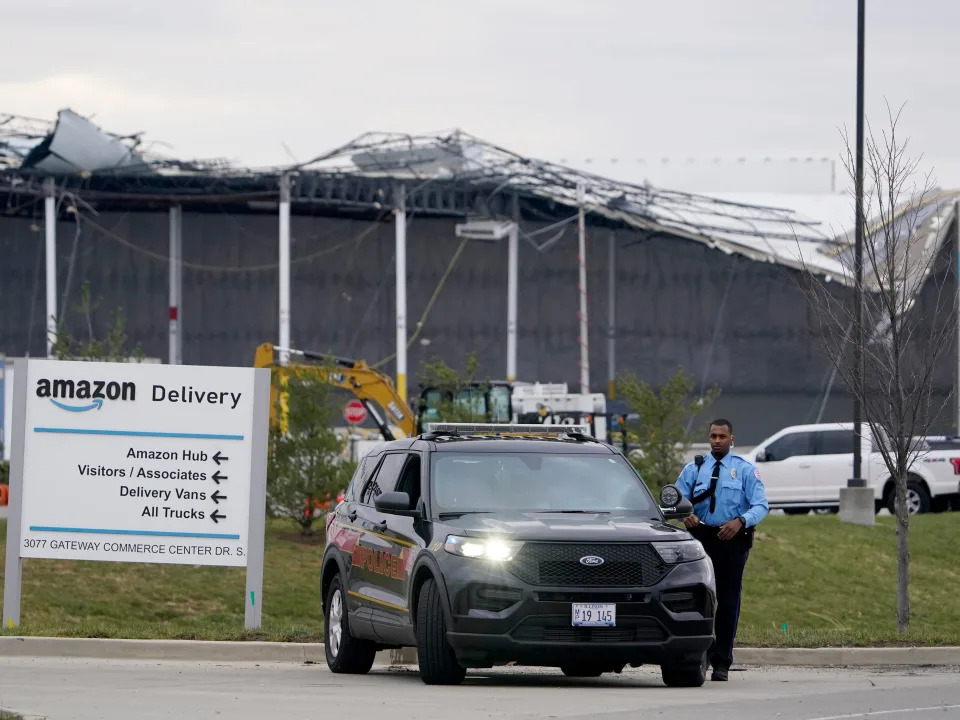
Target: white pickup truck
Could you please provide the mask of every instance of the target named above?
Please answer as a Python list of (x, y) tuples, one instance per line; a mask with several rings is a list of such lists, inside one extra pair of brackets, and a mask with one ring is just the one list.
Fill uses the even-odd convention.
[[(853, 453), (855, 438), (852, 422), (793, 426), (784, 428), (755, 447), (751, 458), (759, 468), (771, 509), (778, 508), (788, 513), (806, 513), (812, 510), (834, 510), (839, 507), (840, 489), (846, 486), (853, 473)], [(919, 438), (920, 447), (908, 479), (908, 507), (911, 514), (960, 508), (960, 442), (951, 442), (948, 438)], [(885, 507), (894, 513), (893, 481), (884, 463), (868, 425), (861, 426), (862, 475), (875, 494), (877, 512)]]

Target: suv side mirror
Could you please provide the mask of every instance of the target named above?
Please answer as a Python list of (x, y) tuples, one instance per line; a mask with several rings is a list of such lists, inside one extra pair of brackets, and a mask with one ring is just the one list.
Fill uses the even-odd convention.
[(374, 503), (375, 509), (380, 512), (399, 515), (410, 516), (416, 516), (420, 512), (415, 508), (411, 508), (411, 502), (408, 492), (391, 491), (382, 493), (375, 498)]
[(681, 519), (690, 515), (693, 511), (693, 506), (690, 500), (683, 497), (678, 487), (674, 483), (663, 487), (660, 492), (660, 498), (661, 510), (666, 520), (675, 519)]
[(756, 453), (755, 462), (765, 462), (769, 460), (769, 456), (766, 450), (762, 450)]

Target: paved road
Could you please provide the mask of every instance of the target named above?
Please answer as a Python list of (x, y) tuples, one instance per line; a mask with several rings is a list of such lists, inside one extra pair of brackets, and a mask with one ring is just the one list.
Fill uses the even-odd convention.
[(957, 669), (835, 670), (752, 668), (732, 673), (730, 683), (707, 683), (703, 688), (679, 690), (663, 687), (658, 670), (645, 668), (592, 680), (571, 680), (550, 669), (473, 671), (459, 688), (423, 686), (416, 672), (378, 668), (366, 676), (333, 676), (324, 665), (131, 661), (0, 657), (0, 701), (3, 707), (56, 720), (151, 720), (155, 718), (257, 720), (268, 718), (328, 716), (335, 717), (441, 720), (501, 717), (621, 720), (654, 717), (676, 720), (843, 720), (857, 718), (892, 720), (960, 719), (960, 684)]

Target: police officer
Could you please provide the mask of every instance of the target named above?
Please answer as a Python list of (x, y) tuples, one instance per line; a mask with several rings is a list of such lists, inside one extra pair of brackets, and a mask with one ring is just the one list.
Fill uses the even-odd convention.
[(734, 440), (732, 422), (722, 418), (713, 421), (708, 429), (712, 453), (705, 458), (699, 456), (682, 470), (676, 484), (685, 497), (690, 498), (695, 511), (684, 520), (686, 527), (702, 543), (714, 566), (718, 603), (715, 620), (715, 640), (708, 656), (713, 669), (712, 680), (726, 682), (733, 657), (733, 649), (739, 616), (743, 574), (756, 526), (770, 511), (759, 471), (747, 460), (730, 452)]

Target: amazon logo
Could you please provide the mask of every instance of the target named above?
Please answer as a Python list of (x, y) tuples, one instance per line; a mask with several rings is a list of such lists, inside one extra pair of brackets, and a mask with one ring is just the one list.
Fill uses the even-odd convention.
[(97, 380), (73, 380), (40, 378), (37, 382), (36, 395), (41, 398), (48, 398), (53, 404), (62, 409), (75, 412), (80, 412), (102, 408), (104, 400), (113, 400), (134, 401), (136, 397), (136, 386), (134, 382), (124, 382)]

